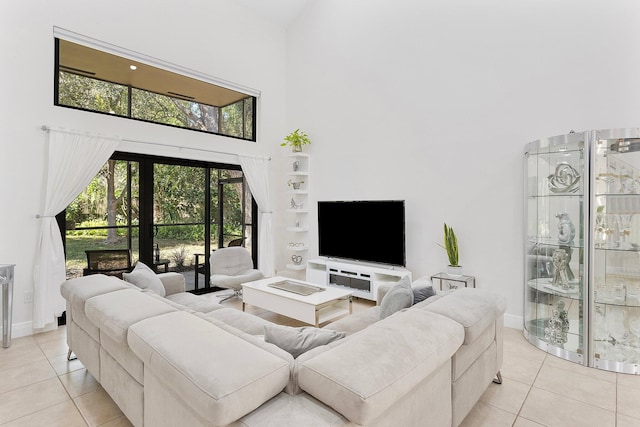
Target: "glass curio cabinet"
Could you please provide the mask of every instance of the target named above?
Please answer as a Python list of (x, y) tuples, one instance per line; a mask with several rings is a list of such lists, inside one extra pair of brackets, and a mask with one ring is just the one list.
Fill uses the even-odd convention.
[(640, 374), (640, 128), (571, 133), (532, 142), (525, 147), (525, 261), (524, 336), (534, 345), (552, 354), (583, 365), (619, 372)]

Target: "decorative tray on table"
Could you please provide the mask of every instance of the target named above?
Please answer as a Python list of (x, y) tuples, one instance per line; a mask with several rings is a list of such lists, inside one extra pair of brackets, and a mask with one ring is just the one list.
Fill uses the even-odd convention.
[(278, 289), (306, 296), (310, 295), (314, 293), (324, 291), (324, 288), (303, 283), (290, 280), (285, 280), (277, 282), (267, 285), (269, 286)]

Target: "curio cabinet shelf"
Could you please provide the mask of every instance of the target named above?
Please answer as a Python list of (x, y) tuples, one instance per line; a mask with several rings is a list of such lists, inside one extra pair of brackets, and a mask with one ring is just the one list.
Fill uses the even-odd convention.
[(583, 365), (617, 372), (640, 374), (640, 128), (630, 128), (572, 133), (531, 142), (525, 148), (525, 192), (524, 334), (528, 341), (544, 351)]

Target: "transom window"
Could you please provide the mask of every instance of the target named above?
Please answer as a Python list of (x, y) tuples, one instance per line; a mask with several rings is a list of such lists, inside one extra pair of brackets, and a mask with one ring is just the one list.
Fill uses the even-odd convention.
[(117, 55), (63, 39), (55, 38), (55, 88), (54, 101), (56, 105), (193, 130), (248, 140), (256, 141), (256, 97), (242, 92), (150, 65), (145, 62)]

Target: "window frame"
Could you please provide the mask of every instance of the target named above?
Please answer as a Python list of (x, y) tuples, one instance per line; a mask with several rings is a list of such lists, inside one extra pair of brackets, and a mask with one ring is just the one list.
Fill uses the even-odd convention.
[[(117, 114), (69, 105), (61, 104), (59, 100), (60, 96), (60, 39), (77, 44), (76, 40), (55, 36), (54, 41), (54, 84), (53, 93), (55, 106), (131, 120), (160, 125), (241, 140), (253, 142), (257, 142), (257, 124), (258, 118), (257, 99), (260, 93), (254, 94), (228, 87), (224, 85), (218, 86), (246, 95), (246, 97), (226, 105), (216, 106), (200, 102), (193, 101), (177, 96), (172, 96), (168, 94), (141, 88), (124, 83), (106, 80), (66, 70), (61, 71), (82, 77), (111, 84), (116, 84), (127, 88), (127, 111), (126, 115)], [(140, 118), (132, 117), (132, 89), (135, 89), (177, 100), (190, 102), (218, 109), (218, 132), (187, 127)], [(220, 132), (223, 126), (221, 120), (223, 109), (242, 101), (242, 133), (245, 134), (247, 129), (245, 112), (250, 105), (252, 115), (251, 132), (251, 137), (231, 135)], [(216, 83), (172, 70), (171, 72), (212, 85), (217, 85)], [(107, 49), (101, 49), (99, 45), (93, 46), (89, 43), (84, 43), (85, 46), (113, 55), (119, 55)], [(160, 64), (147, 66), (163, 70), (161, 62), (153, 58), (152, 62)], [(137, 57), (130, 60), (137, 61)], [(126, 55), (121, 58), (128, 58)], [(102, 46), (107, 45), (102, 42)]]
[[(128, 225), (106, 226), (95, 227), (100, 229), (109, 228), (129, 228), (127, 248), (132, 249), (131, 227), (138, 227), (138, 246), (139, 260), (148, 265), (153, 265), (154, 233), (153, 227), (154, 173), (154, 165), (159, 164), (193, 167), (205, 169), (205, 216), (204, 220), (205, 232), (205, 253), (211, 253), (211, 238), (210, 227), (214, 220), (219, 227), (219, 234), (222, 235), (222, 216), (219, 209), (211, 209), (211, 194), (209, 190), (211, 183), (211, 171), (234, 170), (243, 172), (243, 178), (233, 178), (243, 180), (242, 214), (242, 222), (243, 236), (245, 228), (249, 227), (251, 231), (251, 253), (255, 268), (257, 268), (258, 252), (258, 206), (246, 182), (246, 178), (240, 165), (159, 156), (115, 151), (109, 160), (132, 162), (138, 162), (139, 184), (139, 214), (137, 226), (131, 226), (131, 204), (129, 201)], [(205, 286), (189, 291), (196, 294), (210, 292), (216, 289), (211, 288), (209, 279), (210, 273), (209, 257), (205, 257)], [(56, 216), (66, 254), (66, 209)], [(131, 165), (128, 164), (127, 184), (129, 200), (131, 197)], [(245, 209), (251, 209), (251, 223), (245, 222)], [(251, 206), (245, 206), (245, 200), (247, 191), (251, 196)], [(151, 227), (147, 231), (144, 227)]]

